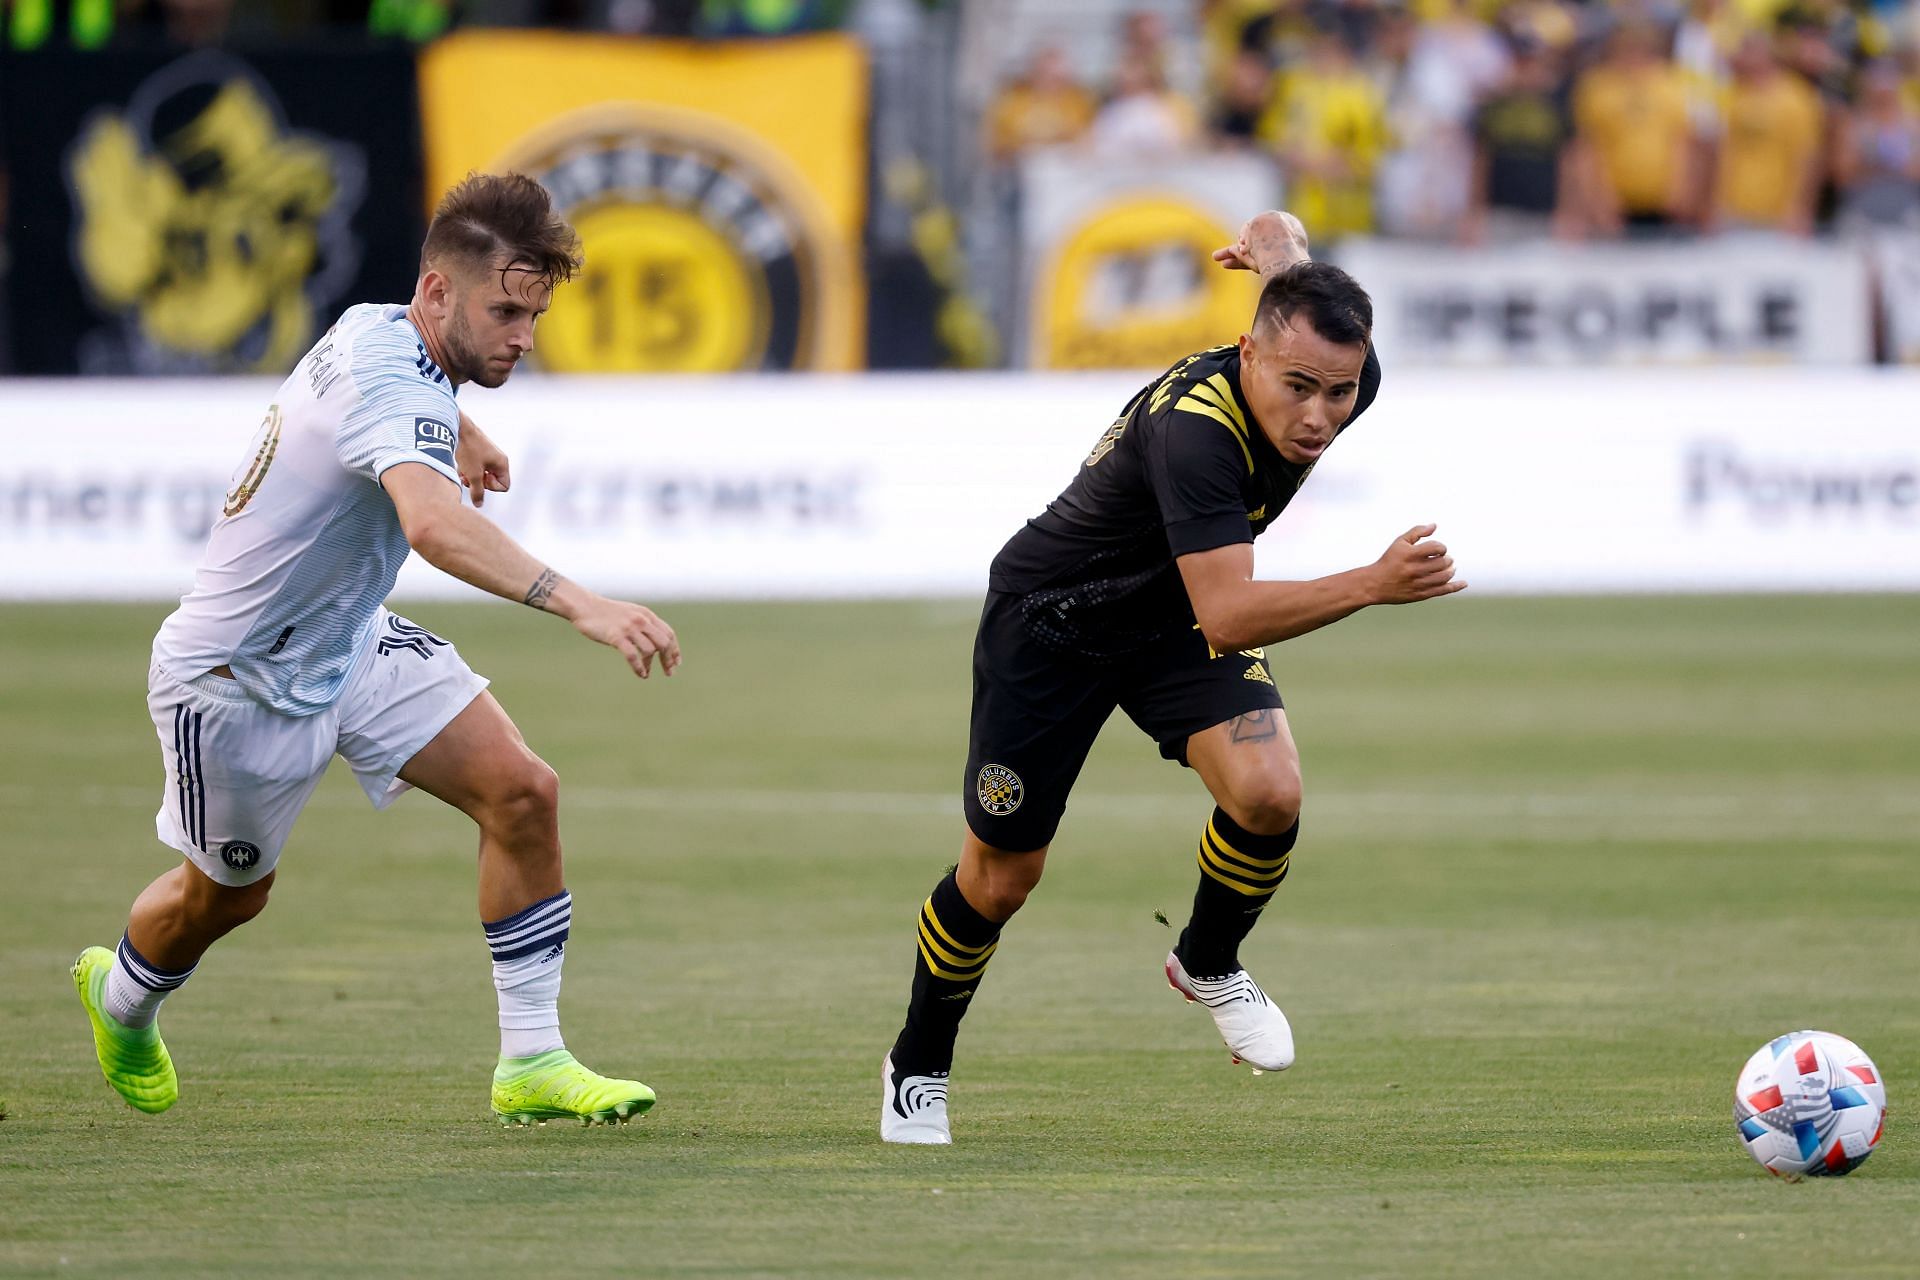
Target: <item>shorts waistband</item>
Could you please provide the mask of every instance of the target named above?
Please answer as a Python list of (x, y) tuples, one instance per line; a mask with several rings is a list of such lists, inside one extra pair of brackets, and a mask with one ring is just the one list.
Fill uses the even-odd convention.
[(219, 700), (241, 704), (250, 700), (249, 695), (237, 680), (207, 672), (185, 683), (197, 693)]

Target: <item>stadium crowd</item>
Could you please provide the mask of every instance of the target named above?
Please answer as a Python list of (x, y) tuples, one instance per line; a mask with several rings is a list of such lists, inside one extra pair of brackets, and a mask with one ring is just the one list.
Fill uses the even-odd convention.
[[(1876, 8), (1843, 0), (1276, 0), (1202, 0), (1194, 40), (1177, 39), (1159, 12), (1127, 14), (1104, 86), (1077, 78), (1066, 45), (1043, 44), (986, 108), (984, 149), (1002, 165), (1034, 147), (1079, 146), (1101, 155), (1147, 155), (1204, 145), (1271, 152), (1287, 177), (1289, 203), (1322, 239), (1365, 233), (1474, 244), (1547, 236), (1582, 238), (1674, 236), (1749, 228), (1798, 234), (1920, 224), (1920, 8)], [(1195, 63), (1204, 70), (1191, 93), (1176, 87)]]
[[(1125, 13), (1113, 64), (1090, 77), (1059, 42), (1038, 47), (986, 108), (984, 150), (998, 163), (1038, 146), (1079, 145), (1105, 155), (1179, 150), (1197, 144), (1270, 151), (1283, 168), (1292, 203), (1323, 239), (1357, 233), (1474, 242), (1549, 234), (1573, 237), (1666, 234), (1748, 227), (1794, 232), (1920, 222), (1920, 3), (1885, 0), (1197, 0), (1190, 25), (1176, 34), (1163, 7)], [(853, 0), (79, 0), (1, 0), (8, 48), (160, 42), (184, 47), (355, 32), (420, 41), (460, 24), (552, 26), (659, 35), (738, 36), (840, 26)]]

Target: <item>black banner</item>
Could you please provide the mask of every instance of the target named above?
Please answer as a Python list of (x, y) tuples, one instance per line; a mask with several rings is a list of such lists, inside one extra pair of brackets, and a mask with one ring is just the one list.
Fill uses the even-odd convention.
[(0, 71), (0, 126), (11, 183), (6, 232), (14, 372), (30, 374), (131, 374), (284, 373), (346, 304), (361, 301), (404, 301), (411, 295), (423, 229), (417, 87), (409, 49), (370, 50), (41, 52), (7, 57)]

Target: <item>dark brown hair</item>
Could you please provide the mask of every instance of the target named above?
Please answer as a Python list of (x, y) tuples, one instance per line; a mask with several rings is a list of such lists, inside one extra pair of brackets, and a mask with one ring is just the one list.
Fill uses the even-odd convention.
[(435, 213), (421, 252), (421, 270), (457, 264), (466, 277), (478, 275), (504, 256), (505, 267), (532, 271), (551, 289), (571, 279), (584, 263), (579, 238), (573, 228), (554, 210), (549, 192), (533, 179), (517, 172), (501, 175), (471, 173), (443, 197)]

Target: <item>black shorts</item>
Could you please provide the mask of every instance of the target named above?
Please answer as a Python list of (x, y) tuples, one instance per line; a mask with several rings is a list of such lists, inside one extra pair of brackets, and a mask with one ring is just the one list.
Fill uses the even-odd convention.
[(998, 849), (1021, 852), (1049, 845), (1065, 810), (1068, 795), (1100, 730), (1117, 706), (1159, 744), (1162, 757), (1185, 764), (1189, 736), (1252, 711), (1283, 707), (1262, 649), (1215, 655), (1196, 626), (1121, 660), (1096, 663), (1066, 656), (1033, 638), (1022, 615), (1019, 594), (989, 593), (976, 638), (969, 756), (962, 789), (968, 827), (979, 840)]

